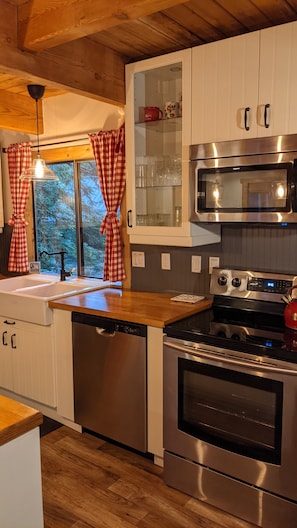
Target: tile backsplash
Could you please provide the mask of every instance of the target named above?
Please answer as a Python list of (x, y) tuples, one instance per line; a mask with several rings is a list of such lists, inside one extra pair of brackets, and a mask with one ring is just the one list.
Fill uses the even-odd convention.
[[(220, 267), (246, 269), (269, 272), (297, 274), (297, 225), (277, 226), (231, 224), (222, 226), (222, 238), (221, 243), (191, 248), (132, 245), (130, 250), (145, 252), (145, 268), (132, 267), (131, 274), (131, 286), (133, 290), (158, 292), (207, 294), (209, 290), (209, 257), (220, 257)], [(201, 256), (201, 273), (193, 273), (191, 269), (192, 255)], [(161, 254), (165, 252), (170, 254), (171, 270), (161, 270)]]

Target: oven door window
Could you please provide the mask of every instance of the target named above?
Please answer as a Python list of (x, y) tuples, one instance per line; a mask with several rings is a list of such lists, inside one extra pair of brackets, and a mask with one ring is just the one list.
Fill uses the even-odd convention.
[(283, 395), (283, 384), (278, 381), (251, 375), (219, 367), (201, 364), (187, 359), (178, 358), (178, 428), (192, 436), (225, 449), (260, 460), (280, 464), (281, 456), (282, 411)]
[(293, 165), (290, 163), (279, 163), (278, 164), (247, 166), (227, 167), (212, 169), (207, 168), (198, 170), (197, 179), (197, 211), (202, 212), (220, 211), (223, 212), (256, 212), (260, 211), (275, 212), (287, 212), (291, 210), (290, 195), (290, 190), (293, 173)]

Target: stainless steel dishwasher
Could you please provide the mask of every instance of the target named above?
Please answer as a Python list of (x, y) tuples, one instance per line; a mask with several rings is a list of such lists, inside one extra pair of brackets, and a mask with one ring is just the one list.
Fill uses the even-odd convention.
[(146, 370), (146, 344), (147, 326), (79, 313), (72, 312), (73, 351), (75, 421), (85, 428), (143, 452), (147, 451), (147, 426), (146, 395), (147, 391)]

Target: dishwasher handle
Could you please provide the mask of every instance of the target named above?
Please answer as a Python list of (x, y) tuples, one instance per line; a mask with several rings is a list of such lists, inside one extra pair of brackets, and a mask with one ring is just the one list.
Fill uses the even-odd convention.
[(95, 327), (96, 329), (96, 333), (101, 336), (106, 337), (114, 337), (116, 333), (115, 331), (110, 331), (105, 328), (101, 327)]

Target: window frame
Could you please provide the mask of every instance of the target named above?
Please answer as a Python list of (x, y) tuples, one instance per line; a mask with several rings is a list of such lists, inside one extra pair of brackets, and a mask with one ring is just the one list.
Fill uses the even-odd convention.
[[(42, 157), (47, 164), (71, 161), (87, 161), (91, 159), (94, 160), (92, 148), (89, 142), (73, 146), (61, 146), (53, 148), (42, 148)], [(122, 287), (129, 290), (131, 286), (131, 269), (130, 246), (127, 231), (127, 225), (126, 188), (125, 189), (120, 209), (121, 220), (121, 233), (123, 244), (123, 255), (126, 274), (126, 278), (122, 283)], [(26, 216), (28, 219), (27, 235), (28, 245), (29, 260), (36, 260), (35, 233), (34, 202), (33, 188), (33, 184), (27, 204)], [(32, 156), (33, 160), (36, 155), (35, 151), (33, 151)]]

